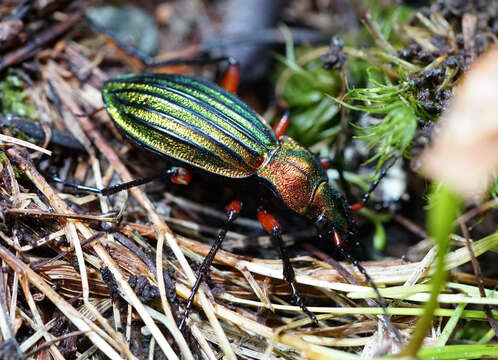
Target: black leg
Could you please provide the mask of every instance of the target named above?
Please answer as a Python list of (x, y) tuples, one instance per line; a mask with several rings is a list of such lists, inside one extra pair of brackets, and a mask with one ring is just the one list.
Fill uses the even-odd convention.
[(313, 323), (317, 324), (317, 318), (313, 313), (308, 310), (298, 292), (296, 286), (294, 269), (293, 268), (284, 243), (282, 238), (281, 231), (280, 227), (274, 227), (272, 233), (272, 237), (278, 246), (283, 263), (283, 274), (284, 278), (290, 286), (293, 298), (295, 302), (312, 321)]
[[(174, 167), (170, 169), (163, 173), (141, 178), (130, 181), (101, 189), (96, 188), (83, 185), (76, 184), (63, 180), (56, 176), (51, 176), (51, 179), (56, 182), (60, 183), (66, 186), (74, 188), (80, 191), (89, 192), (100, 194), (107, 196), (111, 195), (124, 190), (130, 189), (130, 188), (148, 183), (152, 181), (164, 178), (171, 178), (172, 182), (181, 183), (172, 179), (179, 176), (179, 168)], [(181, 171), (186, 171), (183, 168)]]
[(371, 278), (365, 268), (341, 246), (337, 245), (336, 247), (344, 258), (359, 270), (365, 278), (367, 284), (371, 285), (377, 296), (379, 304), (383, 311), (383, 314), (381, 315), (383, 322), (390, 333), (394, 335), (398, 343), (402, 343), (402, 339), (401, 335), (397, 329), (393, 326), (390, 320), (390, 317), (387, 312), (387, 307), (384, 299), (375, 283)]
[[(237, 217), (240, 211), (240, 202), (234, 200), (227, 208), (227, 219), (225, 224), (218, 237), (212, 245), (208, 255), (204, 259), (198, 271), (198, 275), (196, 281), (191, 289), (191, 293), (187, 301), (187, 304), (181, 321), (179, 325), (180, 332), (184, 327), (188, 316), (199, 288), (202, 282), (206, 276), (209, 269), (219, 248), (224, 240), (229, 229)], [(235, 207), (231, 205), (235, 203)]]
[(380, 172), (378, 178), (371, 184), (369, 189), (364, 195), (360, 203), (356, 204), (354, 204), (353, 207), (356, 205), (356, 208), (360, 208), (366, 205), (372, 193), (387, 174), (390, 169), (396, 162), (398, 158), (394, 157), (395, 158), (392, 158), (391, 162), (386, 165)]

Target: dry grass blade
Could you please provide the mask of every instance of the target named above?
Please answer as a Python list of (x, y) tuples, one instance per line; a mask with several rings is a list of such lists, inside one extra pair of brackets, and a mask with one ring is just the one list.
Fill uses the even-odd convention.
[(95, 325), (82, 315), (61, 296), (56, 293), (45, 281), (25, 264), (14, 256), (14, 255), (4, 247), (0, 245), (0, 255), (5, 262), (15, 271), (25, 276), (30, 283), (36, 287), (48, 297), (71, 321), (80, 331), (85, 332), (91, 341), (112, 359), (118, 360), (122, 358), (106, 341), (95, 332)]
[[(101, 245), (95, 244), (94, 249), (109, 268), (120, 285), (124, 290), (125, 295), (143, 318), (144, 322), (148, 325), (161, 348), (174, 359), (177, 357), (164, 337), (145, 310), (142, 304), (129, 285), (125, 280), (112, 259)], [(73, 213), (67, 206), (57, 195), (28, 161), (14, 151), (9, 150), (9, 156), (15, 158), (23, 169), (31, 179), (42, 191), (50, 200), (55, 209), (67, 213)], [(96, 317), (99, 322), (105, 329), (109, 333), (113, 336), (122, 351), (126, 354), (128, 358), (134, 358), (129, 349), (98, 311), (93, 306), (88, 300), (89, 293), (87, 275), (86, 271), (81, 270), (85, 268), (85, 263), (82, 256), (78, 260), (83, 288), (83, 298), (87, 299), (86, 304)], [(93, 235), (91, 230), (84, 224), (70, 219), (67, 225), (70, 239), (74, 233), (75, 239), (72, 243), (77, 254), (82, 252), (76, 230), (82, 233), (83, 236), (89, 238)]]
[(0, 134), (0, 141), (2, 142), (19, 145), (33, 150), (38, 151), (47, 155), (49, 156), (53, 155), (51, 151), (32, 143), (6, 135)]

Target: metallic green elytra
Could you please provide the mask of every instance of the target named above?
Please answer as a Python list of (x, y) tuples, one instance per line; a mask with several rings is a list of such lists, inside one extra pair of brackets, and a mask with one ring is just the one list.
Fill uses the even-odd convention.
[(180, 75), (156, 74), (154, 75), (127, 75), (118, 77), (106, 82), (103, 88), (103, 97), (106, 108), (118, 127), (143, 146), (162, 155), (166, 155), (217, 174), (233, 178), (244, 178), (252, 175), (267, 156), (268, 152), (277, 146), (277, 140), (270, 127), (263, 122), (262, 118), (235, 96), (209, 82)]
[(102, 90), (104, 103), (110, 116), (119, 128), (141, 146), (161, 155), (167, 156), (212, 173), (231, 178), (246, 178), (255, 176), (272, 189), (290, 209), (316, 222), (328, 224), (327, 228), (339, 231), (344, 238), (351, 230), (349, 207), (341, 195), (330, 187), (325, 171), (320, 163), (311, 152), (290, 138), (282, 136), (278, 139), (263, 119), (237, 97), (211, 82), (185, 76), (165, 74), (144, 74), (119, 76), (106, 82)]

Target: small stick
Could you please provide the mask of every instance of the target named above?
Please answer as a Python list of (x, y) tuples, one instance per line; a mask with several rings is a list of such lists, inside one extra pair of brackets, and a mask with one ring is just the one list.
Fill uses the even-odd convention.
[(13, 51), (4, 56), (0, 63), (0, 71), (4, 70), (4, 69), (27, 59), (36, 54), (36, 50), (67, 32), (71, 30), (83, 17), (84, 13), (84, 9), (80, 9), (69, 16), (67, 20), (56, 25), (46, 30), (32, 40), (23, 47)]
[[(470, 235), (467, 227), (464, 223), (460, 222), (460, 226), (462, 233), (465, 238), (467, 247), (469, 252), (473, 269), (476, 276), (478, 286), (481, 298), (486, 298), (486, 293), (483, 284), (483, 278), (481, 269), (478, 261), (476, 257), (471, 244)], [(494, 317), (491, 310), (490, 305), (484, 304), (484, 311), (490, 325), (493, 329), (498, 338), (498, 326)]]
[(26, 215), (38, 217), (57, 217), (70, 219), (87, 220), (93, 220), (105, 222), (110, 222), (117, 223), (119, 219), (115, 216), (96, 215), (80, 214), (54, 213), (35, 209), (20, 209), (12, 208), (7, 210), (8, 213), (18, 215), (24, 216)]

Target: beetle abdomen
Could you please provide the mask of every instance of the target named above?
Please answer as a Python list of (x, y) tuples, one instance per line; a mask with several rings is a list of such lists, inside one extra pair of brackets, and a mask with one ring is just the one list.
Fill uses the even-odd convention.
[(164, 74), (122, 75), (106, 82), (103, 88), (103, 98), (108, 112), (118, 127), (142, 146), (160, 154), (165, 155), (219, 175), (235, 178), (243, 178), (252, 175), (265, 160), (269, 152), (277, 146), (277, 141), (271, 129), (256, 113), (235, 96), (215, 85), (205, 81), (185, 76)]

